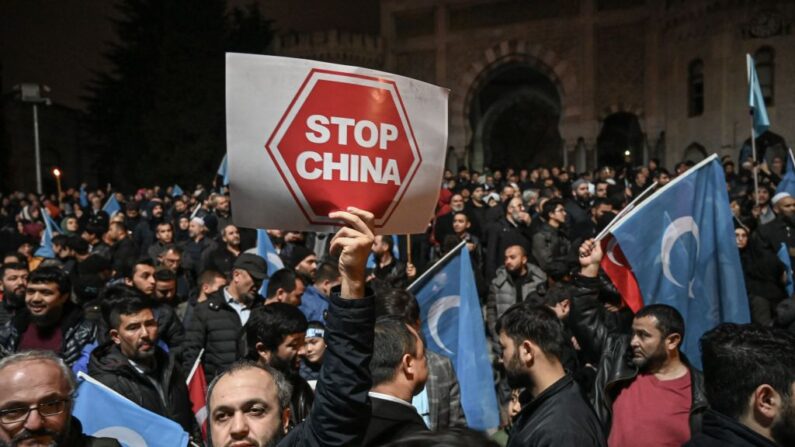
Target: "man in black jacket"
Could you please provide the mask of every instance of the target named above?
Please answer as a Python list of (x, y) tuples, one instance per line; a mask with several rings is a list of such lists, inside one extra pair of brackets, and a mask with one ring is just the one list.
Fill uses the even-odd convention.
[(574, 282), (581, 287), (572, 299), (568, 322), (583, 351), (583, 357), (598, 363), (592, 403), (612, 446), (633, 445), (678, 445), (687, 441), (693, 433), (700, 431), (701, 417), (707, 406), (701, 372), (691, 366), (679, 348), (685, 332), (683, 317), (673, 307), (659, 304), (644, 307), (634, 316), (631, 335), (610, 330), (607, 321), (611, 316), (599, 299), (599, 267), (603, 254), (599, 244), (589, 240), (580, 245), (579, 254), (581, 272)]
[(93, 349), (89, 364), (89, 375), (138, 405), (148, 410), (179, 423), (187, 432), (196, 434), (196, 424), (188, 394), (185, 375), (176, 364), (173, 353), (170, 355), (158, 346), (158, 328), (153, 311), (151, 301), (137, 294), (102, 302), (102, 313), (109, 330), (110, 341)]
[(521, 397), (522, 408), (515, 420), (508, 446), (570, 446), (575, 447), (606, 446), (605, 438), (598, 420), (571, 376), (566, 373), (561, 362), (566, 342), (562, 324), (553, 311), (543, 306), (531, 306), (526, 303), (520, 303), (513, 306), (496, 322), (502, 349), (502, 357), (510, 388), (526, 388)]
[(379, 319), (375, 324), (374, 351), (370, 364), (373, 386), (369, 394), (372, 405), (371, 416), (363, 446), (381, 446), (411, 434), (428, 430), (426, 423), (411, 403), (414, 396), (422, 392), (428, 377), (427, 360), (423, 341), (417, 332), (400, 318), (388, 316)]
[[(185, 338), (185, 330), (176, 313), (175, 309), (168, 303), (157, 301), (153, 309), (158, 323), (160, 338), (170, 349), (179, 349)], [(156, 271), (153, 262), (147, 257), (143, 257), (133, 264), (131, 268), (124, 273), (124, 282), (128, 287), (132, 287), (136, 289), (145, 296), (150, 298), (155, 299), (156, 281), (155, 275)]]
[(189, 325), (187, 329), (183, 353), (183, 367), (187, 370), (195, 361), (201, 349), (206, 349), (202, 361), (207, 379), (211, 380), (224, 369), (242, 357), (244, 353), (241, 341), (241, 331), (253, 309), (262, 305), (262, 300), (258, 293), (261, 283), (267, 276), (267, 265), (264, 259), (254, 254), (244, 253), (237, 258), (233, 267), (232, 278), (228, 286), (208, 296), (207, 300), (196, 305)]
[(306, 318), (297, 307), (287, 303), (275, 302), (253, 310), (249, 319), (244, 328), (247, 346), (247, 357), (251, 360), (274, 368), (281, 372), (290, 383), (292, 388), (290, 409), (291, 413), (291, 426), (295, 426), (308, 416), (314, 400), (314, 392), (307, 382), (299, 375), (300, 362), (305, 354), (305, 334), (308, 326)]
[(725, 446), (752, 447), (795, 446), (795, 336), (785, 331), (756, 325), (743, 325), (724, 323), (704, 334), (701, 339), (701, 346), (706, 392), (711, 408), (703, 415), (703, 432), (695, 434), (685, 447), (721, 447)]
[(342, 211), (330, 213), (330, 217), (341, 221), (347, 225), (337, 233), (331, 243), (331, 252), (339, 258), (341, 285), (339, 294), (335, 293), (330, 297), (325, 338), (328, 344), (317, 390), (315, 404), (309, 417), (284, 437), (289, 421), (289, 386), (278, 371), (250, 363), (234, 366), (217, 377), (208, 389), (209, 430), (214, 445), (229, 445), (236, 442), (262, 446), (277, 444), (284, 447), (355, 446), (361, 444), (369, 419), (369, 410), (367, 392), (370, 387), (369, 363), (372, 355), (373, 325), (373, 297), (365, 298), (365, 266), (373, 240), (373, 217), (371, 213), (349, 207), (347, 212)]
[(13, 318), (0, 328), (0, 358), (25, 350), (48, 350), (55, 353), (71, 366), (79, 359), (84, 346), (95, 341), (97, 333), (96, 324), (92, 321), (85, 319), (82, 309), (70, 301), (71, 291), (71, 283), (66, 273), (57, 267), (41, 267), (30, 274), (25, 296), (26, 308), (17, 312)]

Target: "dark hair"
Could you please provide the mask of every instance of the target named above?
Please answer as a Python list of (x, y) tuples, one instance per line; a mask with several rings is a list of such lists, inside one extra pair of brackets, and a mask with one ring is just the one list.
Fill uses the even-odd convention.
[(207, 269), (201, 273), (197, 281), (199, 288), (204, 285), (208, 285), (214, 282), (215, 278), (227, 278), (222, 273), (216, 270), (211, 269)]
[(277, 271), (269, 277), (266, 293), (266, 297), (270, 298), (274, 296), (280, 288), (289, 293), (295, 290), (296, 286), (296, 280), (300, 278), (293, 269), (288, 268), (284, 268)]
[(381, 293), (377, 293), (375, 299), (375, 307), (376, 317), (390, 316), (395, 317), (407, 324), (412, 325), (416, 324), (420, 319), (420, 310), (418, 302), (411, 292), (404, 289), (390, 288), (386, 288)]
[(557, 207), (559, 205), (563, 206), (564, 202), (558, 198), (554, 198), (545, 202), (542, 207), (541, 216), (544, 220), (548, 220), (550, 215)]
[(370, 363), (370, 371), (372, 378), (372, 385), (376, 386), (390, 381), (394, 378), (401, 363), (404, 355), (408, 354), (413, 356), (417, 356), (416, 345), (416, 338), (401, 319), (393, 317), (381, 317), (376, 322), (374, 332), (373, 353)]
[(662, 174), (664, 174), (669, 177), (671, 176), (669, 171), (667, 169), (658, 166), (657, 170), (655, 172), (653, 177), (654, 179), (658, 179)]
[(321, 283), (324, 281), (335, 281), (340, 278), (340, 273), (337, 264), (325, 261), (319, 264), (315, 275), (315, 283)]
[(467, 222), (471, 222), (471, 220), (468, 214), (464, 211), (455, 211), (457, 212), (453, 212), (452, 216), (453, 218), (458, 215), (462, 215), (467, 218)]
[(160, 253), (161, 255), (164, 254), (169, 251), (173, 251), (175, 253), (180, 255), (181, 257), (184, 253), (184, 250), (180, 247), (175, 244), (169, 244), (164, 247)]
[(105, 226), (95, 223), (90, 222), (85, 226), (84, 232), (88, 233), (96, 237), (101, 238), (106, 231)]
[(27, 260), (24, 255), (18, 252), (12, 251), (14, 252), (8, 252), (3, 255), (3, 260), (7, 257), (13, 257), (17, 259), (17, 263), (22, 263), (27, 262)]
[[(389, 253), (392, 254), (392, 252), (394, 245), (394, 241), (391, 235), (381, 235), (381, 239), (382, 243), (387, 245)], [(459, 195), (457, 194), (452, 194), (455, 195)]]
[(127, 232), (127, 228), (125, 224), (121, 222), (115, 221), (114, 222), (110, 222), (109, 227), (118, 227), (119, 230), (123, 232)]
[(547, 357), (553, 357), (560, 360), (563, 354), (566, 343), (562, 324), (552, 310), (545, 306), (533, 305), (528, 305), (524, 303), (517, 303), (509, 308), (498, 320), (496, 324), (496, 333), (504, 332), (518, 345), (524, 341), (529, 340), (538, 346), (544, 352)]
[(137, 269), (137, 265), (145, 265), (150, 267), (155, 268), (154, 262), (148, 257), (143, 257), (131, 263), (126, 263), (123, 267), (123, 277), (128, 279), (132, 279)]
[(68, 238), (67, 247), (72, 249), (78, 254), (83, 255), (88, 254), (89, 246), (88, 242), (81, 238), (80, 236), (75, 235)]
[(68, 245), (69, 237), (63, 234), (55, 235), (52, 239), (52, 243), (53, 245), (57, 245), (63, 247), (68, 247)]
[(156, 281), (162, 281), (160, 282), (169, 281), (174, 281), (177, 279), (176, 275), (172, 270), (165, 268), (158, 268), (155, 272), (154, 276)]
[(607, 198), (598, 197), (593, 200), (592, 206), (591, 209), (597, 209), (599, 206), (606, 205), (613, 207), (613, 203)]
[(543, 303), (545, 306), (554, 307), (559, 303), (571, 299), (573, 291), (571, 287), (564, 283), (558, 282), (550, 286), (543, 298)]
[(258, 307), (251, 311), (250, 317), (244, 327), (246, 338), (249, 358), (255, 360), (258, 356), (256, 348), (257, 343), (262, 343), (268, 351), (276, 351), (284, 339), (289, 335), (297, 333), (305, 333), (308, 325), (305, 315), (296, 307), (285, 303), (275, 303)]
[(162, 221), (157, 224), (156, 227), (167, 226), (173, 231), (173, 226), (171, 222), (167, 221)]
[(705, 333), (700, 340), (706, 396), (711, 408), (727, 416), (737, 419), (746, 413), (749, 397), (759, 385), (768, 384), (778, 392), (786, 402), (791, 398), (791, 388), (795, 378), (795, 335), (782, 329), (764, 327), (760, 325), (750, 324), (740, 325), (732, 323), (724, 323)]
[(25, 263), (14, 262), (16, 263), (8, 263), (0, 265), (0, 280), (4, 277), (6, 271), (11, 270), (20, 270), (29, 271), (28, 265)]
[[(654, 317), (656, 320), (656, 328), (661, 332), (663, 339), (675, 333), (680, 335), (682, 341), (685, 336), (685, 324), (682, 315), (674, 307), (663, 304), (653, 304), (641, 308), (635, 315), (635, 319), (646, 317)], [(681, 347), (681, 340), (679, 345)]]
[(56, 283), (58, 287), (59, 293), (63, 294), (67, 293), (71, 293), (71, 281), (67, 273), (59, 267), (49, 266), (47, 267), (40, 267), (30, 273), (28, 280), (28, 284)]
[(144, 310), (153, 308), (153, 302), (132, 290), (124, 288), (128, 290), (119, 290), (117, 295), (110, 298), (106, 296), (101, 302), (101, 308), (102, 316), (109, 329), (118, 329), (121, 322), (121, 316), (135, 314)]
[(418, 432), (401, 438), (399, 440), (389, 443), (384, 447), (498, 447), (499, 445), (480, 432), (464, 427), (458, 427), (447, 430), (435, 432), (429, 431)]

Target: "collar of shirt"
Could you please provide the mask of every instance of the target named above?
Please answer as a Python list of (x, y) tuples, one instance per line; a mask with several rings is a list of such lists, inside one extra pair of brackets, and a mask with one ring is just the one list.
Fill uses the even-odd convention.
[(248, 307), (246, 306), (241, 303), (234, 297), (228, 292), (228, 286), (223, 288), (224, 297), (226, 302), (234, 306), (241, 307), (239, 308), (245, 309)]
[(410, 408), (416, 411), (416, 408), (410, 403), (403, 400), (394, 396), (389, 395), (371, 391), (367, 393), (371, 397), (389, 401), (401, 404)]

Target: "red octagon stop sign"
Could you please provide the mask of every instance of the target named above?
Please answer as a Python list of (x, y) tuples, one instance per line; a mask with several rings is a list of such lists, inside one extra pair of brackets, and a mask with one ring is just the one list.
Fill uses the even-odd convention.
[(411, 126), (396, 84), (391, 80), (348, 73), (317, 69), (313, 69), (304, 81), (265, 145), (278, 170), (307, 219), (314, 224), (334, 223), (327, 217), (329, 212), (353, 206), (374, 212), (376, 226), (382, 227), (402, 198), (421, 162), (421, 158)]

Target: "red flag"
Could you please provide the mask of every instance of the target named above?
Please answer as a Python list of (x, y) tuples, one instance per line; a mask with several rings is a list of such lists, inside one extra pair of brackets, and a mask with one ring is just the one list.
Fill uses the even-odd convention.
[(611, 280), (619, 292), (626, 305), (631, 308), (633, 312), (638, 312), (644, 305), (641, 293), (636, 279), (630, 268), (628, 263), (615, 238), (609, 233), (605, 238), (600, 241), (604, 255), (601, 261), (600, 265)]
[(193, 366), (190, 374), (187, 380), (187, 385), (190, 399), (195, 417), (199, 425), (202, 429), (202, 436), (206, 441), (207, 419), (206, 399), (207, 385), (204, 370), (201, 361), (203, 349)]

